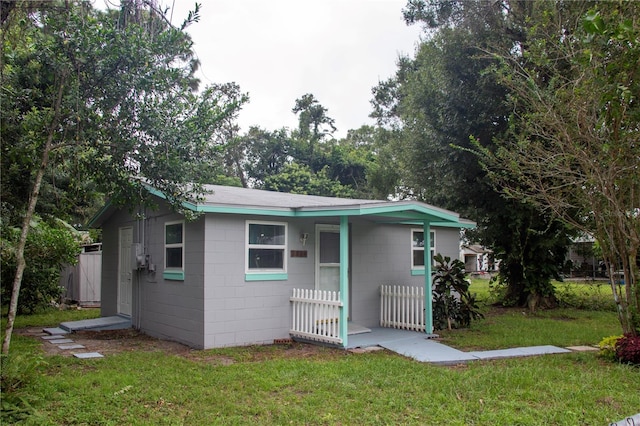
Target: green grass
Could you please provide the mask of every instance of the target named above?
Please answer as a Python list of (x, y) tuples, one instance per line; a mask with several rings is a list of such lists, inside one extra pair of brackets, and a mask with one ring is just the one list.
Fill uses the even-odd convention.
[[(65, 321), (74, 321), (86, 319), (96, 318), (100, 317), (100, 308), (86, 308), (62, 310), (51, 308), (31, 315), (17, 315), (14, 324), (14, 328), (39, 327), (37, 326), (45, 327), (56, 326)], [(2, 310), (2, 331), (4, 332), (7, 320), (7, 308)]]
[(486, 302), (491, 301), (490, 285), (490, 280), (486, 279), (472, 278), (471, 281), (470, 292), (475, 294), (479, 302)]
[(580, 281), (576, 282), (568, 281), (563, 282), (553, 282), (556, 289), (556, 297), (561, 305), (580, 309), (584, 309), (606, 311), (615, 311), (615, 305), (612, 294), (612, 291), (608, 281)]
[(587, 311), (567, 308), (539, 311), (534, 314), (529, 313), (526, 309), (506, 308), (494, 308), (486, 312), (484, 319), (473, 322), (470, 328), (449, 331), (443, 330), (437, 332), (442, 338), (443, 343), (465, 350), (487, 350), (526, 346), (549, 345), (563, 346), (596, 345), (605, 337), (615, 334), (620, 334), (620, 327), (615, 312)]
[(27, 424), (267, 424), (458, 424), (462, 425), (527, 424), (605, 424), (635, 413), (640, 406), (639, 373), (637, 369), (627, 366), (602, 362), (592, 354), (571, 354), (475, 363), (452, 368), (420, 363), (386, 352), (355, 355), (337, 351), (306, 359), (285, 359), (274, 352), (272, 358), (221, 365), (189, 360), (160, 353), (125, 353), (93, 361), (52, 358), (45, 372), (30, 389), (42, 403)]
[[(190, 359), (160, 352), (125, 352), (96, 360), (81, 360), (57, 356), (48, 357), (33, 380), (25, 390), (34, 402), (34, 412), (24, 423), (36, 425), (81, 424), (165, 424), (169, 425), (232, 424), (333, 424), (570, 425), (600, 425), (620, 420), (639, 411), (640, 405), (640, 368), (603, 361), (594, 353), (579, 353), (476, 362), (453, 367), (446, 367), (417, 362), (386, 351), (358, 354), (328, 348), (290, 356), (304, 345), (230, 348), (195, 352)], [(562, 346), (597, 343), (604, 335), (619, 334), (619, 326), (612, 312), (565, 309), (542, 311), (534, 315), (515, 309), (487, 308), (487, 319), (475, 323), (471, 329), (442, 333), (444, 343), (467, 349), (489, 349), (546, 344)], [(16, 334), (11, 350), (30, 357), (41, 357), (40, 341)], [(30, 326), (53, 325), (65, 319), (59, 313), (54, 323), (44, 324), (45, 317), (20, 320)]]
[[(583, 309), (606, 311), (615, 311), (615, 307), (611, 290), (608, 281), (587, 281), (566, 281), (562, 282), (556, 281), (553, 282), (556, 292), (556, 296), (558, 303), (561, 307), (569, 307)], [(496, 302), (495, 296), (492, 294), (489, 279), (483, 279), (475, 278), (471, 280), (470, 293), (475, 293), (478, 301), (484, 303), (491, 304)]]

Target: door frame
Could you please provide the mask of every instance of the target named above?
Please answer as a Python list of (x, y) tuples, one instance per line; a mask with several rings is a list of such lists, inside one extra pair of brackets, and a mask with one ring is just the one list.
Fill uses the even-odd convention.
[[(320, 279), (320, 266), (321, 268), (320, 259), (320, 246), (321, 242), (320, 235), (322, 233), (334, 233), (339, 235), (340, 231), (340, 227), (338, 225), (324, 224), (316, 224), (315, 231), (315, 278), (314, 283), (316, 291), (319, 289)], [(336, 263), (326, 264), (336, 266), (337, 266), (339, 271), (340, 264), (339, 261)], [(338, 292), (339, 290), (339, 281), (338, 283)]]
[[(315, 226), (315, 252), (314, 269), (315, 273), (314, 282), (314, 288), (319, 290), (319, 279), (320, 257), (320, 232), (332, 232), (340, 235), (340, 225), (338, 224), (317, 223)], [(349, 224), (348, 233), (348, 269), (347, 273), (348, 277), (347, 281), (348, 293), (348, 305), (349, 318), (351, 318), (352, 292), (352, 288), (351, 284), (352, 280), (351, 268), (352, 258), (351, 224)], [(340, 269), (340, 265), (338, 261), (338, 270)]]
[[(133, 276), (131, 247), (133, 243), (133, 227), (128, 227), (122, 227), (118, 229), (118, 273), (116, 303), (117, 309), (117, 313), (121, 315), (132, 316), (133, 279)], [(128, 290), (129, 312), (122, 311), (121, 296), (124, 289), (122, 277), (123, 272), (130, 274), (130, 284)], [(123, 256), (122, 254), (123, 244), (123, 233), (127, 231), (131, 234), (131, 243), (129, 247), (128, 265), (122, 265)], [(123, 271), (123, 267), (128, 269), (128, 271)]]

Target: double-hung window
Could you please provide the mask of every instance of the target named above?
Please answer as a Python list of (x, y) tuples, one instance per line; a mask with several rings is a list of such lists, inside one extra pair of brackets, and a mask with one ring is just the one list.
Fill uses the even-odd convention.
[(268, 222), (246, 221), (246, 262), (245, 267), (247, 280), (261, 280), (286, 279), (287, 263), (287, 223)]
[[(423, 274), (425, 267), (424, 258), (425, 243), (424, 236), (424, 231), (419, 229), (411, 229), (411, 253), (412, 257), (411, 264), (412, 271), (422, 271)], [(432, 266), (433, 264), (433, 258), (436, 252), (435, 250), (436, 246), (436, 240), (435, 231), (430, 231), (430, 256)]]
[(169, 222), (165, 223), (165, 239), (164, 243), (165, 247), (165, 266), (163, 275), (165, 279), (174, 280), (184, 280), (184, 221), (177, 222)]

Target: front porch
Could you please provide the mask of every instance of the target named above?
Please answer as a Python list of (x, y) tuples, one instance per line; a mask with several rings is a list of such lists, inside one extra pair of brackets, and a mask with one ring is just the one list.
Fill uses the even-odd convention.
[[(343, 300), (341, 292), (306, 289), (294, 289), (290, 301), (292, 305), (292, 316), (290, 332), (291, 337), (295, 339), (348, 348), (356, 347), (353, 343), (366, 342), (366, 337), (356, 337), (371, 334), (371, 328), (360, 325), (350, 320), (350, 315), (346, 310), (347, 303)], [(379, 330), (394, 329), (409, 332), (422, 337), (435, 337), (425, 332), (431, 329), (431, 311), (430, 306), (425, 299), (425, 292), (424, 287), (407, 286), (395, 286), (382, 285), (379, 290), (380, 297), (379, 310)]]

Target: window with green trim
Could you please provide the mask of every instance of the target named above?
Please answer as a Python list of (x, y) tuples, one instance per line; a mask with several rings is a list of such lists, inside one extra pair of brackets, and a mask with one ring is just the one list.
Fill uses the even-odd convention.
[(178, 222), (169, 222), (165, 223), (165, 271), (174, 272), (179, 272), (184, 270), (184, 224), (183, 220)]
[[(417, 229), (412, 229), (411, 234), (411, 246), (412, 264), (411, 262), (412, 269), (425, 269), (424, 256), (424, 234), (423, 230)], [(431, 263), (433, 266), (433, 258), (436, 252), (435, 249), (436, 246), (435, 241), (436, 240), (435, 231), (431, 231), (430, 234), (430, 253)]]
[(287, 223), (269, 222), (246, 221), (246, 270), (248, 273), (259, 272), (286, 272), (287, 234)]

